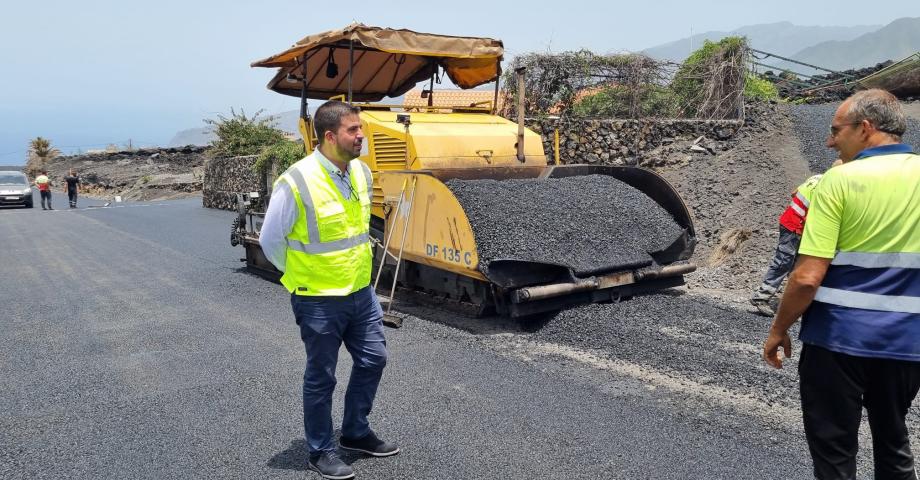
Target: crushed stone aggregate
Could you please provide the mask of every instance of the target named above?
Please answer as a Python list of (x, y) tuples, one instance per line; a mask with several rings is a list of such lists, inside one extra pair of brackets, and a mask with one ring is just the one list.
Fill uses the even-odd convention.
[(647, 264), (652, 261), (649, 252), (662, 250), (679, 238), (683, 231), (667, 211), (642, 192), (612, 177), (603, 174), (555, 179), (499, 180), (451, 180), (446, 183), (462, 205), (468, 217), (476, 239), (481, 269), (488, 267), (489, 262), (496, 259), (513, 259), (567, 265), (577, 272), (595, 269), (600, 266)]
[[(797, 105), (789, 106), (796, 133), (801, 141), (802, 154), (807, 160), (812, 171), (818, 174), (826, 171), (837, 157), (835, 151), (826, 147), (826, 143), (832, 118), (841, 102), (823, 104), (809, 105)], [(916, 149), (920, 147), (920, 121), (911, 117), (907, 117), (907, 130), (902, 138), (902, 142), (911, 145)]]

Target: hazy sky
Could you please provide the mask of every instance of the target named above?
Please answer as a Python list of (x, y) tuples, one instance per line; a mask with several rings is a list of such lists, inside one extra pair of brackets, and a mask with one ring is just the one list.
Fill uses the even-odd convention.
[(800, 25), (848, 25), (884, 24), (903, 16), (920, 16), (918, 0), (883, 0), (866, 9), (866, 2), (774, 0), (753, 8), (740, 1), (688, 1), (670, 0), (621, 2), (578, 0), (513, 2), (509, 0), (332, 2), (207, 0), (105, 1), (100, 0), (15, 2), (4, 0), (0, 27), (0, 164), (23, 164), (28, 140), (43, 135), (65, 152), (103, 147), (107, 144), (165, 145), (178, 130), (203, 126), (202, 120), (239, 107), (250, 113), (261, 108), (270, 113), (297, 109), (297, 99), (269, 92), (265, 87), (274, 70), (249, 68), (251, 62), (282, 50), (306, 35), (342, 27), (353, 21), (380, 26), (454, 35), (485, 36), (504, 40), (507, 60), (519, 53), (587, 48), (600, 53), (638, 50), (709, 30), (731, 30), (746, 25), (787, 21)]

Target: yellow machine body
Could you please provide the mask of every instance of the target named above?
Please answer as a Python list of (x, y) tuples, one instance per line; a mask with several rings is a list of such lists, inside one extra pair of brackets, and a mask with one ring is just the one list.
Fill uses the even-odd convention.
[[(474, 235), (466, 213), (455, 196), (443, 182), (431, 175), (403, 172), (389, 172), (378, 177), (386, 210), (391, 213), (387, 218), (386, 230), (392, 255), (398, 255), (401, 247), (403, 259), (480, 280), (488, 281), (478, 269), (479, 259)], [(394, 214), (402, 196), (399, 215)]]
[[(388, 110), (391, 106), (358, 104), (362, 109), (360, 116), (365, 137), (365, 150), (359, 158), (371, 168), (374, 177), (373, 214), (383, 219), (383, 192), (379, 183), (383, 172), (415, 170), (467, 169), (485, 172), (479, 178), (492, 178), (486, 169), (509, 167), (541, 167), (547, 164), (540, 135), (528, 129), (524, 129), (524, 161), (518, 160), (517, 153), (518, 125), (502, 117), (488, 113), (488, 108), (482, 108), (483, 112), (421, 111), (406, 112)], [(301, 132), (307, 145), (312, 145), (312, 126), (302, 121)]]
[[(524, 144), (525, 157), (523, 162), (517, 159), (516, 150), (518, 125), (504, 118), (486, 113), (443, 113), (434, 111), (405, 113), (379, 110), (363, 110), (361, 114), (362, 126), (367, 141), (367, 153), (360, 157), (373, 170), (375, 179), (373, 201), (374, 216), (383, 217), (383, 192), (380, 185), (381, 174), (390, 171), (450, 169), (458, 168), (479, 170), (497, 167), (543, 166), (547, 164), (541, 137), (530, 129), (525, 129)], [(398, 121), (398, 117), (402, 119), (408, 118), (408, 126)]]

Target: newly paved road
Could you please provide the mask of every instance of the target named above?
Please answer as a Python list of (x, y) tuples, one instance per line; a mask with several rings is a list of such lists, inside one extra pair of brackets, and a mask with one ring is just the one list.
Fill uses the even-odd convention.
[[(315, 478), (305, 467), (300, 391), (304, 354), (283, 288), (241, 271), (240, 250), (228, 246), (231, 213), (200, 208), (200, 199), (72, 210), (0, 209), (0, 478)], [(719, 381), (720, 368), (749, 369), (764, 377), (755, 338), (703, 339), (700, 344), (733, 350), (732, 366), (717, 365), (707, 377), (699, 374), (715, 357), (653, 347), (656, 335), (610, 323), (604, 345), (591, 345), (591, 330), (553, 342), (551, 326), (536, 334), (460, 320), (422, 309), (399, 330), (387, 330), (390, 358), (371, 421), (377, 432), (400, 443), (403, 453), (388, 459), (351, 458), (360, 478), (384, 479), (537, 478), (689, 479), (700, 478), (811, 478), (795, 402), (794, 361), (765, 387), (781, 393), (760, 397), (747, 385)], [(695, 322), (678, 329), (673, 318), (657, 335), (661, 345), (699, 341)], [(643, 362), (640, 349), (630, 347), (628, 356), (618, 357), (616, 344), (646, 346), (655, 361)], [(729, 320), (759, 330), (761, 320), (734, 312)], [(344, 351), (339, 367), (340, 388), (345, 386), (350, 365)], [(342, 388), (336, 392), (335, 414), (340, 419)], [(675, 319), (689, 312), (671, 311)]]

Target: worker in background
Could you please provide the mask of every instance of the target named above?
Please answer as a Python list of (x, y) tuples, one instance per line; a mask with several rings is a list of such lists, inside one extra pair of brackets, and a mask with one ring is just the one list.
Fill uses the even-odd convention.
[(43, 210), (53, 210), (51, 203), (51, 183), (46, 170), (42, 170), (34, 182), (39, 191), (41, 204)]
[(77, 208), (77, 201), (78, 187), (80, 180), (75, 170), (70, 168), (68, 175), (64, 177), (65, 185), (65, 190), (68, 195), (69, 203), (70, 208)]
[(316, 111), (314, 123), (319, 145), (314, 152), (290, 167), (276, 181), (260, 235), (261, 246), (266, 256), (283, 274), (281, 281), (290, 293), (293, 311), (306, 352), (303, 392), (304, 428), (309, 451), (308, 467), (326, 478), (345, 479), (354, 477), (353, 469), (338, 457), (331, 416), (332, 396), (336, 381), (335, 373), (339, 349), (343, 343), (354, 361), (345, 397), (340, 443), (342, 448), (380, 457), (395, 455), (400, 451), (396, 444), (379, 439), (369, 426), (368, 419), (387, 358), (382, 309), (370, 283), (372, 258), (369, 230), (371, 206), (372, 178), (369, 167), (358, 159), (364, 138), (357, 108), (338, 101), (328, 101)]
[(762, 352), (766, 362), (777, 368), (783, 367), (778, 351), (781, 346), (787, 359), (792, 355), (788, 329), (801, 315), (802, 323), (799, 337), (803, 344), (798, 369), (805, 432), (817, 479), (855, 479), (858, 436), (863, 407), (867, 410), (873, 445), (875, 479), (917, 479), (904, 418), (920, 387), (920, 193), (920, 156), (900, 140), (906, 128), (905, 116), (895, 96), (877, 88), (856, 93), (842, 103), (834, 115), (827, 146), (838, 151), (844, 164), (827, 172), (815, 189), (798, 257)]
[[(772, 317), (775, 313), (769, 303), (794, 266), (812, 194), (822, 176), (818, 174), (810, 177), (793, 192), (791, 201), (779, 218), (779, 235), (777, 245), (769, 266), (761, 284), (750, 299), (750, 303), (755, 306), (760, 314)], [(838, 159), (833, 163), (831, 167), (841, 164), (842, 160)]]

